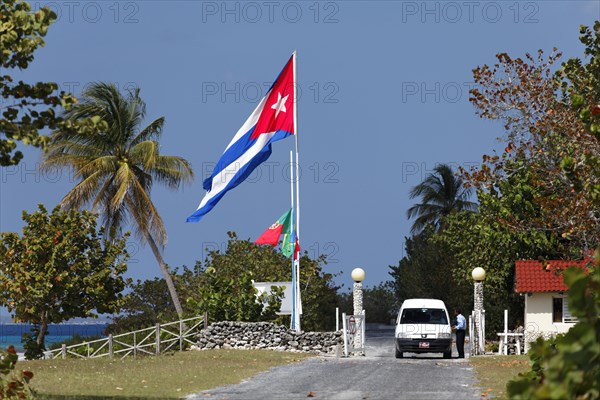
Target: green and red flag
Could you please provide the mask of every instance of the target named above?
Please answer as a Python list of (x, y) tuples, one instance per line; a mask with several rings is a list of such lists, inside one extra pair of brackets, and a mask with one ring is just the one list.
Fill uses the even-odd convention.
[(285, 255), (284, 247), (290, 246), (290, 255), (291, 253), (291, 246), (289, 238), (290, 238), (291, 231), (292, 209), (290, 209), (283, 215), (262, 234), (254, 243), (257, 244), (267, 244), (275, 247), (278, 243), (281, 235), (285, 234), (284, 240), (282, 246), (282, 251)]
[(281, 251), (284, 256), (288, 258), (294, 253), (294, 260), (295, 258), (295, 246), (299, 248), (296, 233), (293, 229), (284, 233), (284, 237), (281, 248)]

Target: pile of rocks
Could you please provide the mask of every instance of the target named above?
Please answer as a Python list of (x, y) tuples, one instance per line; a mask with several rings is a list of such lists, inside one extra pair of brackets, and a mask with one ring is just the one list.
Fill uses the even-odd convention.
[(269, 349), (282, 351), (311, 352), (320, 354), (335, 353), (337, 345), (343, 343), (342, 332), (303, 332), (299, 334), (282, 326), (267, 322), (238, 322), (225, 321), (214, 323), (200, 332), (195, 348), (204, 350), (211, 349)]

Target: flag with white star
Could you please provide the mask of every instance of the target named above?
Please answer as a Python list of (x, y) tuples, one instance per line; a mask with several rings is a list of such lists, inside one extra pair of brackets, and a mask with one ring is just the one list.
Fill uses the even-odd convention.
[(268, 159), (271, 153), (271, 143), (286, 138), (296, 133), (296, 82), (295, 71), (296, 53), (294, 53), (257, 107), (236, 134), (223, 153), (210, 177), (204, 181), (203, 186), (207, 192), (197, 209), (191, 216), (187, 218), (187, 222), (197, 222), (213, 208), (226, 193), (244, 181), (258, 165)]

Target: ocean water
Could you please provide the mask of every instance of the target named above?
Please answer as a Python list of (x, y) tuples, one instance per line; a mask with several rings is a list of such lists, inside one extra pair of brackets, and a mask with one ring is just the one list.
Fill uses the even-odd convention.
[[(48, 329), (48, 333), (45, 338), (46, 348), (50, 348), (51, 344), (58, 343), (62, 343), (77, 334), (84, 336), (104, 336), (104, 332), (108, 324), (79, 324), (51, 324)], [(0, 323), (0, 348), (6, 349), (9, 345), (13, 345), (18, 352), (24, 351), (21, 341), (22, 335), (31, 331), (32, 325), (24, 324)]]

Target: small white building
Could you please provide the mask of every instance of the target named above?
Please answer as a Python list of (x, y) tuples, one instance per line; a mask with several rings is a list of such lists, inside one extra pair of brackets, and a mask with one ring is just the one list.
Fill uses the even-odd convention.
[(525, 299), (524, 321), (525, 327), (524, 337), (526, 353), (528, 351), (529, 343), (534, 341), (539, 337), (547, 338), (568, 331), (577, 321), (569, 312), (566, 293), (568, 289), (563, 280), (563, 271), (570, 266), (584, 267), (589, 261), (589, 259), (574, 261), (552, 260), (542, 262), (533, 260), (520, 260), (515, 263), (515, 291), (523, 294)]

